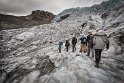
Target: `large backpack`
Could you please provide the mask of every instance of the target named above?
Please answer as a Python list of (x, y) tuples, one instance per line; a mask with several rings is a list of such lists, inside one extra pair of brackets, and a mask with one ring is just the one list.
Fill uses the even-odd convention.
[(64, 43), (60, 41), (59, 44), (59, 46), (62, 46), (63, 44)]
[(82, 38), (82, 42), (85, 43), (87, 43), (87, 38), (83, 36)]
[(73, 37), (72, 40), (72, 44), (76, 44), (77, 42), (77, 38)]
[(90, 44), (94, 43), (93, 42), (93, 36), (90, 36), (89, 41)]
[(67, 40), (65, 46), (70, 46), (69, 40), (68, 42)]

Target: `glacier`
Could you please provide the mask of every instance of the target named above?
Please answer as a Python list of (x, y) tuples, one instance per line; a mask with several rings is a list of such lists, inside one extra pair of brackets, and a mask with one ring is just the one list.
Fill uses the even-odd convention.
[[(81, 12), (73, 13), (68, 17), (59, 22), (53, 22), (49, 24), (47, 24), (31, 27), (33, 28), (25, 28), (6, 30), (0, 31), (0, 35), (2, 35), (2, 37), (0, 41), (1, 45), (0, 56), (0, 83), (123, 83), (124, 81), (124, 47), (124, 38), (123, 40), (124, 34), (124, 7), (119, 6), (117, 10), (114, 9), (110, 11), (105, 11), (110, 14), (109, 15), (103, 19), (102, 17), (101, 19), (102, 14), (97, 13), (91, 14), (93, 13), (86, 13), (86, 14)], [(80, 46), (80, 42), (79, 38), (80, 38), (82, 34), (87, 34), (89, 30), (92, 30), (95, 34), (95, 30), (98, 26), (99, 27), (104, 30), (109, 38), (110, 44), (110, 46), (108, 50), (104, 49), (103, 53), (102, 51), (102, 56), (100, 64), (100, 68), (93, 67), (95, 66), (94, 58), (90, 56), (86, 56), (86, 53), (81, 53), (79, 52)], [(78, 39), (78, 42), (76, 46), (77, 50), (73, 54), (72, 49), (70, 45), (69, 52), (66, 52), (64, 44), (62, 47), (62, 53), (59, 53), (58, 48), (58, 40), (62, 39), (61, 40), (65, 43), (65, 40), (68, 39), (71, 43), (71, 39), (75, 34)], [(86, 25), (82, 27), (81, 25), (85, 23)], [(58, 14), (57, 18), (60, 16)]]

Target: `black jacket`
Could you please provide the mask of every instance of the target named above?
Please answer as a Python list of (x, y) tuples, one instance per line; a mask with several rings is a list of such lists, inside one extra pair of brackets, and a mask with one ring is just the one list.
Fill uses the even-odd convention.
[(89, 44), (90, 36), (91, 35), (88, 35), (87, 37), (87, 41)]
[(65, 46), (68, 47), (66, 46), (70, 46), (70, 44), (68, 40), (66, 40)]
[(77, 41), (77, 39), (78, 38), (74, 37), (72, 39), (72, 44), (75, 45), (76, 45)]

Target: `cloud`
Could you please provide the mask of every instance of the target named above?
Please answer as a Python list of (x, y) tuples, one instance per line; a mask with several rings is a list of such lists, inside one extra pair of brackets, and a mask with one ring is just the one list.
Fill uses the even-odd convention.
[(101, 3), (102, 1), (106, 1), (104, 0), (0, 0), (0, 12), (3, 13), (8, 14), (21, 15), (25, 15), (31, 13), (31, 11), (39, 9), (37, 10), (43, 10), (51, 12), (55, 14), (57, 14), (61, 12), (65, 9), (76, 7), (80, 7), (91, 6), (91, 5)]

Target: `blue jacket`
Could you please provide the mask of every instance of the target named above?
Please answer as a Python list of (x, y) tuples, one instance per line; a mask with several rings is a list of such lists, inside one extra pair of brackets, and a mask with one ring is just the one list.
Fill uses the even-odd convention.
[(63, 43), (64, 42), (59, 41), (59, 47), (58, 48), (60, 49), (62, 47)]

